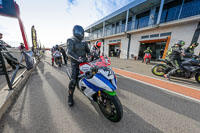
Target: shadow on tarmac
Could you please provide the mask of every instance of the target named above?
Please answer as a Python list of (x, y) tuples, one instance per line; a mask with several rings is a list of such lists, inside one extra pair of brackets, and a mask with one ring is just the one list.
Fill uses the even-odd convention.
[[(0, 132), (4, 131), (5, 124), (6, 124), (6, 128), (11, 128), (15, 132), (23, 133), (34, 132), (49, 132), (47, 131), (57, 132), (57, 130), (52, 122), (53, 121), (50, 116), (51, 116), (51, 111), (46, 109), (48, 109), (49, 108), (48, 103), (46, 100), (43, 89), (43, 82), (41, 78), (38, 73), (38, 69), (36, 69), (33, 74), (35, 75), (30, 77), (25, 87), (22, 92), (23, 96), (17, 99), (17, 101), (13, 104), (0, 122)], [(27, 122), (27, 119), (31, 121), (30, 122), (28, 129), (21, 124), (25, 121)], [(29, 105), (30, 108), (23, 108), (28, 105)], [(28, 100), (27, 95), (29, 95), (29, 99)], [(16, 111), (14, 110), (13, 109), (13, 108), (18, 110)]]
[[(183, 115), (190, 118), (200, 122), (200, 117), (199, 112), (200, 108), (200, 104), (198, 104), (189, 100), (183, 99), (185, 98), (175, 96), (162, 90), (157, 89), (157, 88), (140, 83), (129, 79), (127, 79), (121, 76), (118, 76), (118, 87), (123, 90), (141, 97), (163, 107), (175, 112)], [(119, 90), (118, 92), (123, 98), (127, 97), (121, 94)]]
[(136, 132), (143, 132), (152, 133), (150, 132), (162, 133), (162, 131), (161, 131), (145, 121), (139, 116), (130, 110), (125, 106), (123, 106), (124, 110), (124, 115), (122, 119), (119, 123), (113, 123), (108, 120), (100, 113), (100, 114), (94, 111), (90, 106), (86, 105), (83, 101), (78, 98), (80, 97), (75, 97), (75, 106), (71, 108), (71, 114), (74, 119), (75, 120), (76, 120), (83, 132), (92, 133), (97, 132), (101, 133), (106, 132), (112, 133), (111, 132), (119, 133)]
[[(76, 126), (80, 126), (83, 132), (91, 133), (96, 132), (130, 132), (134, 130), (136, 130), (133, 132), (154, 132), (161, 133), (161, 131), (150, 124), (146, 122), (139, 116), (124, 106), (124, 116), (121, 122), (117, 123), (113, 123), (106, 119), (101, 113), (96, 103), (92, 102), (91, 103), (92, 106), (88, 105), (78, 97), (77, 96), (77, 92), (78, 94), (79, 95), (84, 95), (77, 91), (77, 89), (76, 88), (74, 97), (75, 105), (71, 108), (68, 107), (67, 102), (68, 91), (66, 87), (62, 85), (62, 83), (55, 78), (50, 72), (48, 72), (44, 75), (49, 84), (53, 89), (53, 90), (58, 97), (60, 101), (69, 110), (74, 120), (77, 121), (78, 125)], [(85, 99), (83, 100), (87, 100), (89, 99)]]

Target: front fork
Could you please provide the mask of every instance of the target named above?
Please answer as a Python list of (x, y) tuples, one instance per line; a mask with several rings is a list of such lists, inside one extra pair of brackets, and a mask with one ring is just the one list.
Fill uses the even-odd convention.
[(116, 91), (111, 92), (109, 91), (104, 90), (102, 91), (98, 91), (97, 96), (98, 103), (103, 103), (101, 102), (105, 103), (107, 101), (103, 101), (106, 100), (106, 97), (111, 96), (115, 96), (116, 95)]

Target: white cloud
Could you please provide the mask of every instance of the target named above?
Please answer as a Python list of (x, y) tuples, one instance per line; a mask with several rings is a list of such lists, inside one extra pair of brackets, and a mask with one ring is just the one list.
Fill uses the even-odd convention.
[(100, 0), (96, 1), (94, 0), (93, 3), (95, 7), (98, 14), (97, 15), (101, 17), (105, 17), (104, 16), (109, 14), (117, 10), (131, 2), (135, 0)]
[[(31, 45), (31, 26), (34, 25), (37, 31), (38, 37), (41, 41), (41, 43), (49, 47), (62, 42), (66, 42), (67, 38), (72, 37), (72, 30), (73, 26), (77, 24), (86, 27), (105, 16), (134, 0), (61, 0), (57, 1), (43, 0), (26, 1), (22, 0), (16, 0), (20, 7), (21, 13), (21, 18), (22, 18), (30, 45)], [(0, 18), (0, 24), (1, 32), (5, 32), (4, 38), (7, 41), (11, 42), (15, 41), (17, 45), (17, 43), (22, 41), (22, 39), (18, 23), (16, 19), (7, 18), (5, 19), (9, 19), (9, 22), (1, 17)], [(4, 29), (1, 28), (3, 25)]]

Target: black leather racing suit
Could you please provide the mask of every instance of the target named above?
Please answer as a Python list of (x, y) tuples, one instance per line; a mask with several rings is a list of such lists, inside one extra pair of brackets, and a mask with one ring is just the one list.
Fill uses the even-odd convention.
[(76, 61), (79, 59), (80, 56), (83, 60), (86, 59), (86, 55), (90, 55), (90, 50), (88, 46), (87, 42), (79, 41), (79, 40), (75, 38), (71, 38), (67, 40), (67, 53), (71, 60), (71, 67), (72, 71), (71, 80), (69, 84), (69, 91), (73, 92), (71, 93), (73, 94), (75, 87), (75, 86), (77, 82), (77, 78), (79, 74), (79, 64), (81, 64)]
[(168, 74), (170, 76), (176, 74), (176, 73), (178, 70), (182, 70), (181, 63), (181, 58), (182, 48), (181, 47), (177, 47), (173, 46), (169, 51), (168, 53), (169, 53), (168, 57), (169, 55), (169, 60), (174, 67)]
[[(15, 61), (11, 61), (14, 60), (17, 62), (17, 60), (17, 59), (12, 56), (9, 52), (5, 52), (7, 53), (3, 53), (4, 56), (7, 61), (7, 63), (11, 66), (13, 70), (16, 68), (17, 63), (13, 62)], [(4, 44), (4, 43), (1, 39), (0, 42), (0, 51), (8, 51), (5, 45)]]

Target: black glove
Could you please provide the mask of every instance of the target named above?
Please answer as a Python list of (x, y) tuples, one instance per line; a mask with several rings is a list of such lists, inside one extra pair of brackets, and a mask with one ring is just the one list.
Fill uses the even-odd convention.
[(87, 62), (89, 60), (86, 58), (87, 57), (83, 58), (83, 62)]

